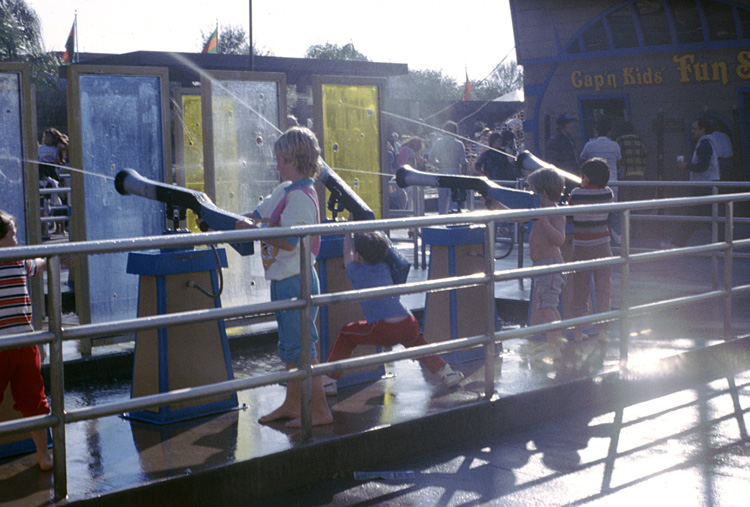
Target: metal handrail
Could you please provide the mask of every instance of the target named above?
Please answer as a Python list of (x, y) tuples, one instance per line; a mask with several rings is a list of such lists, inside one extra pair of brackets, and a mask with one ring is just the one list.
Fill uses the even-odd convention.
[[(130, 400), (64, 411), (62, 341), (97, 337), (282, 310), (299, 309), (309, 313), (311, 308), (343, 301), (357, 301), (390, 295), (402, 295), (475, 286), (486, 286), (487, 314), (494, 313), (494, 283), (501, 281), (549, 273), (616, 265), (627, 271), (632, 263), (694, 254), (732, 255), (735, 250), (750, 247), (750, 240), (734, 240), (731, 232), (734, 224), (733, 202), (750, 200), (750, 193), (581, 206), (575, 206), (575, 214), (595, 211), (624, 212), (623, 247), (619, 255), (602, 259), (509, 270), (495, 270), (493, 256), (485, 256), (485, 269), (480, 273), (364, 290), (311, 295), (309, 288), (310, 264), (302, 261), (303, 283), (301, 297), (296, 299), (186, 312), (63, 328), (61, 315), (60, 274), (60, 257), (79, 254), (86, 255), (294, 237), (300, 238), (303, 251), (308, 248), (311, 235), (340, 234), (346, 232), (462, 224), (473, 224), (485, 226), (484, 249), (493, 252), (494, 222), (572, 214), (573, 208), (561, 207), (529, 210), (493, 211), (376, 221), (330, 223), (300, 227), (234, 231), (28, 246), (0, 250), (0, 261), (40, 257), (48, 258), (49, 331), (0, 336), (0, 350), (35, 344), (50, 343), (50, 393), (53, 411), (51, 415), (0, 423), (0, 435), (47, 427), (53, 427), (55, 494), (58, 499), (67, 495), (65, 444), (65, 425), (72, 422), (192, 400), (288, 381), (303, 381), (302, 432), (303, 441), (311, 436), (310, 392), (309, 387), (311, 376), (346, 371), (366, 365), (382, 364), (399, 359), (414, 359), (426, 355), (481, 346), (485, 347), (485, 393), (489, 399), (494, 388), (494, 347), (496, 343), (554, 329), (618, 319), (623, 323), (630, 316), (657, 311), (678, 304), (689, 304), (721, 298), (729, 305), (734, 294), (750, 291), (750, 285), (733, 287), (725, 275), (724, 287), (689, 296), (628, 307), (627, 303), (618, 310), (524, 328), (496, 331), (489, 317), (485, 334), (318, 365), (302, 364), (300, 368), (247, 379), (238, 379), (135, 398)], [(631, 211), (725, 202), (728, 235), (725, 241), (671, 250), (631, 253), (629, 249)], [(621, 340), (621, 363), (626, 366), (627, 340)], [(628, 290), (627, 275), (621, 283), (623, 292)], [(725, 309), (725, 320), (731, 317), (731, 312)], [(725, 333), (729, 328), (725, 321)]]

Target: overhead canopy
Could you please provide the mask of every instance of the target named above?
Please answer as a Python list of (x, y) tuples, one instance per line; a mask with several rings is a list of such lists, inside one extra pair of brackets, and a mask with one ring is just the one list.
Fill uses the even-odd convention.
[[(124, 54), (94, 55), (87, 59), (85, 54), (80, 55), (80, 61), (73, 65), (146, 66), (168, 67), (169, 71), (170, 82), (180, 82), (184, 87), (200, 80), (200, 71), (225, 70), (250, 71), (250, 55), (163, 52), (149, 51), (138, 51)], [(287, 84), (310, 86), (312, 75), (326, 75), (368, 77), (387, 77), (408, 74), (408, 64), (298, 58), (291, 58), (267, 56), (254, 56), (252, 70), (258, 72), (278, 72), (287, 74)], [(66, 77), (65, 67), (61, 67), (61, 77)]]

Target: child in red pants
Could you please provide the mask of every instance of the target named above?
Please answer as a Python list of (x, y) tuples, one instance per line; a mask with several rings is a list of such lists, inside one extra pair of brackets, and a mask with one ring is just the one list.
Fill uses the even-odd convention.
[[(328, 356), (327, 362), (350, 358), (357, 345), (391, 346), (401, 344), (408, 348), (428, 344), (414, 316), (401, 302), (399, 296), (394, 296), (359, 302), (367, 321), (351, 322), (342, 328)], [(353, 238), (350, 234), (345, 234), (343, 256), (348, 276), (355, 290), (389, 285), (393, 284), (388, 266), (384, 261), (389, 246), (387, 238), (380, 232), (357, 233)], [(446, 387), (456, 386), (463, 378), (461, 371), (454, 371), (443, 358), (437, 355), (430, 355), (418, 359), (430, 372), (436, 375)], [(323, 379), (327, 394), (335, 394), (335, 382), (342, 374), (335, 374)]]
[[(3, 394), (9, 383), (14, 403), (13, 408), (26, 417), (49, 414), (50, 410), (46, 398), (43, 379), (40, 372), (41, 368), (40, 354), (36, 344), (22, 348), (0, 351), (0, 404), (3, 399)], [(34, 331), (31, 322), (31, 303), (27, 288), (27, 277), (35, 275), (47, 265), (43, 259), (0, 262), (0, 336)], [(47, 446), (47, 433), (44, 428), (30, 432), (37, 450), (37, 459), (42, 470), (50, 470), (53, 465), (52, 458)], [(0, 248), (17, 247), (15, 219), (4, 211), (0, 211)]]

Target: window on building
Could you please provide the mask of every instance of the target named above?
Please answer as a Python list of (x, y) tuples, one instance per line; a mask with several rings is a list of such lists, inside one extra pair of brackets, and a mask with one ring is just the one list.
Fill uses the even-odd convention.
[(672, 44), (668, 21), (663, 5), (660, 0), (641, 0), (633, 4), (638, 20), (641, 26), (645, 45), (648, 46)]
[(733, 40), (737, 39), (737, 31), (731, 6), (719, 2), (702, 0), (703, 10), (707, 19), (710, 40)]
[(635, 24), (632, 13), (629, 7), (624, 7), (608, 15), (607, 18), (610, 28), (614, 49), (620, 49), (638, 47), (639, 45)]
[(744, 39), (750, 38), (750, 10), (740, 9), (736, 9), (739, 17), (741, 30), (742, 30), (741, 38), (746, 38)]
[(584, 51), (603, 51), (609, 49), (609, 45), (606, 34), (603, 22), (600, 21), (596, 23), (583, 34), (584, 44)]
[[(566, 51), (571, 54), (586, 52), (625, 49), (634, 47), (678, 44), (701, 43), (708, 40), (715, 41), (746, 39), (750, 38), (750, 8), (729, 4), (714, 0), (635, 0), (595, 21), (576, 39), (567, 46)], [(738, 34), (738, 26), (735, 21), (735, 12), (739, 21), (739, 26), (742, 32)], [(608, 27), (611, 40), (611, 47), (607, 32)]]
[[(669, 7), (672, 13), (675, 25), (677, 39), (676, 43), (695, 43), (704, 41), (703, 31), (699, 12), (695, 2), (691, 1), (687, 2), (683, 0), (668, 0)], [(711, 3), (716, 5), (716, 2)]]

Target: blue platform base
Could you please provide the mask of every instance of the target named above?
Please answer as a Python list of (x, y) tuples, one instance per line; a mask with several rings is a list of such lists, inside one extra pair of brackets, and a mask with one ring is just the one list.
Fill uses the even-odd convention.
[[(215, 383), (233, 379), (233, 372), (224, 321), (179, 326), (139, 332), (136, 338), (131, 394), (132, 398)], [(128, 260), (128, 273), (140, 275), (139, 288), (139, 317), (209, 309), (221, 307), (220, 299), (214, 296), (221, 293), (218, 271), (227, 265), (225, 250), (201, 249), (139, 252), (131, 253)], [(159, 424), (166, 424), (231, 410), (239, 406), (236, 392), (194, 402), (182, 402), (147, 410), (127, 413), (126, 418)]]
[[(471, 288), (428, 293), (426, 297), (424, 321), (422, 328), (426, 338), (429, 343), (485, 334), (485, 312), (486, 298), (483, 286)], [(422, 240), (430, 247), (430, 260), (428, 276), (430, 280), (458, 276), (468, 275), (484, 271), (484, 226), (441, 226), (422, 229)], [(484, 358), (484, 348), (465, 351), (456, 351), (442, 355), (449, 363), (459, 364)], [(500, 330), (500, 323), (496, 311), (494, 317), (496, 330)], [(497, 345), (498, 352), (502, 350), (502, 345)]]

